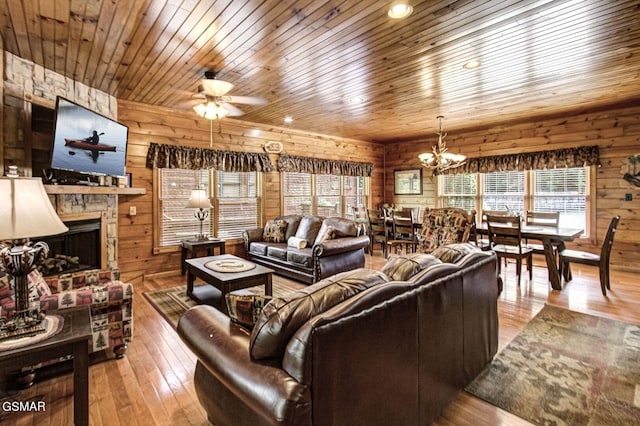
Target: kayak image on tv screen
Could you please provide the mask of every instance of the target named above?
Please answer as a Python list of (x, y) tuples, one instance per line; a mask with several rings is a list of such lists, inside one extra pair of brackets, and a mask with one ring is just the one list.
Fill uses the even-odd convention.
[(54, 139), (51, 161), (51, 168), (95, 175), (103, 175), (125, 177), (126, 154), (128, 135), (128, 127), (109, 118), (64, 98), (58, 97), (56, 103), (56, 113)]

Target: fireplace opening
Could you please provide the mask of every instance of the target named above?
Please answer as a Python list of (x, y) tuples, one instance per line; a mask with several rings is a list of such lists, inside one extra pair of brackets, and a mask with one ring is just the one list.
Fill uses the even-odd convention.
[(70, 229), (65, 233), (53, 236), (45, 237), (40, 239), (48, 244), (50, 250), (47, 258), (41, 266), (41, 271), (44, 276), (58, 274), (75, 272), (88, 269), (100, 268), (101, 262), (101, 219), (88, 219), (66, 222), (65, 225)]

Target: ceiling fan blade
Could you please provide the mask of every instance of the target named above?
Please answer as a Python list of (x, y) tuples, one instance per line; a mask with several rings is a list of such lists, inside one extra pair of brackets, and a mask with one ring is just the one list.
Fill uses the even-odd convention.
[(244, 115), (244, 112), (238, 108), (230, 104), (225, 102), (221, 102), (220, 105), (221, 106), (227, 111), (227, 115), (230, 116), (239, 116)]
[(264, 105), (269, 104), (267, 100), (261, 97), (237, 96), (223, 96), (221, 97), (224, 102), (228, 102), (244, 104), (253, 105)]

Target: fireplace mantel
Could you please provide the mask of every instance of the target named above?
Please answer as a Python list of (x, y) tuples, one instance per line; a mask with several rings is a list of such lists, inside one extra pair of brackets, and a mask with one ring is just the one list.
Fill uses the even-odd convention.
[(146, 194), (146, 188), (129, 188), (98, 186), (74, 185), (44, 185), (45, 189), (48, 194), (99, 194), (110, 195), (114, 194), (129, 195), (142, 195)]

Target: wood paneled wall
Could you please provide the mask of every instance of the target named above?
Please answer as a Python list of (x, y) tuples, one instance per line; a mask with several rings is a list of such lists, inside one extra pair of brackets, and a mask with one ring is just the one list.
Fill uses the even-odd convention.
[[(473, 157), (558, 149), (568, 147), (598, 145), (602, 166), (595, 169), (591, 196), (595, 204), (595, 217), (590, 228), (595, 234), (595, 239), (576, 241), (571, 247), (598, 253), (611, 218), (617, 214), (621, 216), (621, 222), (613, 246), (611, 262), (613, 268), (635, 271), (640, 270), (638, 262), (640, 249), (640, 187), (631, 185), (622, 178), (628, 170), (627, 157), (640, 154), (640, 106), (623, 105), (604, 110), (577, 113), (569, 116), (553, 117), (527, 122), (509, 123), (496, 127), (461, 130), (449, 130), (446, 140), (449, 151)], [(436, 139), (435, 135), (429, 140), (394, 143), (386, 145), (386, 168), (387, 176), (385, 188), (386, 201), (401, 205), (417, 204), (416, 201), (422, 201), (428, 206), (435, 207), (436, 181), (428, 170), (423, 170), (423, 196), (394, 196), (393, 177), (394, 169), (419, 167), (418, 153), (430, 150)], [(625, 194), (631, 194), (633, 201), (625, 201)]]
[[(368, 162), (374, 163), (374, 175), (371, 180), (372, 205), (382, 202), (384, 171), (384, 145), (297, 131), (282, 127), (270, 127), (228, 118), (210, 123), (191, 112), (180, 112), (158, 107), (124, 101), (118, 101), (118, 121), (129, 126), (129, 142), (127, 156), (127, 171), (132, 173), (133, 186), (146, 188), (148, 194), (141, 196), (120, 196), (118, 228), (119, 240), (118, 263), (122, 271), (130, 275), (135, 273), (152, 274), (179, 269), (180, 255), (178, 251), (153, 255), (153, 229), (154, 223), (153, 200), (153, 171), (145, 167), (147, 150), (150, 142), (207, 148), (210, 144), (210, 124), (213, 124), (213, 148), (234, 151), (263, 152), (264, 143), (277, 140), (283, 144), (283, 153), (321, 158)], [(278, 171), (265, 174), (263, 182), (265, 207), (264, 220), (280, 215), (281, 206), (280, 177)], [(238, 253), (242, 251), (242, 246), (227, 246), (227, 253)], [(130, 205), (136, 207), (137, 215), (132, 217), (128, 215)], [(271, 154), (272, 162), (277, 165), (278, 155)]]

